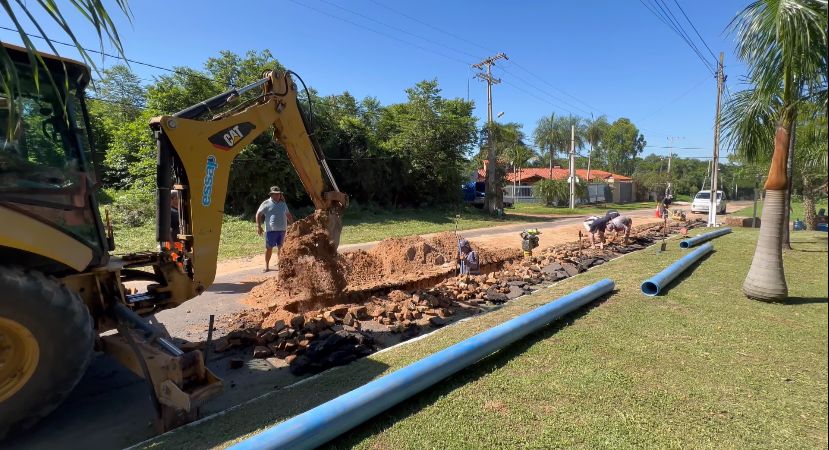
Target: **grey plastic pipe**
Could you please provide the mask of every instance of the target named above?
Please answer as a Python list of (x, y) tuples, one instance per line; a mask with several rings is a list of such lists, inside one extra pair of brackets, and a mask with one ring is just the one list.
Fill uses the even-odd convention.
[(713, 250), (713, 244), (707, 243), (697, 249), (689, 253), (660, 272), (642, 283), (641, 288), (643, 293), (648, 296), (655, 296), (659, 294), (662, 289), (668, 285), (679, 275), (701, 258)]
[(233, 446), (232, 449), (311, 449), (319, 446), (375, 416), (387, 409), (499, 350), (542, 328), (547, 324), (580, 307), (612, 291), (615, 285), (613, 281), (605, 279), (535, 309), (371, 382), (268, 429)]
[(697, 245), (704, 242), (726, 234), (731, 233), (731, 228), (721, 228), (721, 229), (706, 233), (690, 238), (684, 240), (680, 242), (680, 248), (686, 249)]

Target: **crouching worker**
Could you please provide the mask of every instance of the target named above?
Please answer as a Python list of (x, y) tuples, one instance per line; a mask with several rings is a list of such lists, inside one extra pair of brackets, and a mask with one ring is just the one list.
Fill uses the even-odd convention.
[(590, 234), (590, 244), (593, 249), (597, 247), (596, 236), (598, 233), (598, 248), (603, 248), (605, 240), (605, 232), (609, 222), (613, 219), (609, 216), (599, 217), (595, 217), (595, 216), (588, 219), (584, 222), (584, 226)]
[(461, 275), (476, 275), (480, 273), (480, 266), (479, 257), (476, 251), (473, 250), (468, 240), (462, 239), (459, 243), (458, 259), (460, 264), (460, 271)]
[(623, 215), (619, 215), (608, 222), (606, 230), (609, 232), (613, 230), (614, 235), (610, 242), (615, 241), (620, 232), (623, 232), (624, 238), (623, 243), (627, 246), (632, 224), (632, 219), (629, 217)]

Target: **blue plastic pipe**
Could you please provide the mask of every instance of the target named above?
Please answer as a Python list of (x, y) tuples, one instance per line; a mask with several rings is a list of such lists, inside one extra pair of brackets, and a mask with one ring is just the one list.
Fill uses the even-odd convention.
[(309, 449), (316, 448), (400, 402), (424, 390), (466, 367), (538, 330), (562, 316), (611, 292), (615, 285), (613, 281), (606, 279), (567, 295), (499, 325), (360, 387), (268, 429), (235, 445), (231, 449)]
[(699, 235), (692, 238), (686, 239), (680, 242), (680, 248), (686, 249), (697, 245), (704, 242), (726, 234), (731, 233), (731, 228), (724, 228)]
[(644, 281), (641, 286), (642, 292), (648, 296), (655, 296), (659, 294), (662, 289), (668, 285), (680, 274), (701, 258), (713, 250), (713, 244), (707, 243), (696, 249), (669, 266), (665, 269), (649, 279)]

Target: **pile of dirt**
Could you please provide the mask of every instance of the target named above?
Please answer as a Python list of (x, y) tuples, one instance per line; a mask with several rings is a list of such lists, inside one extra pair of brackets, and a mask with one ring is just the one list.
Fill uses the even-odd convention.
[[(551, 283), (573, 276), (624, 254), (643, 249), (670, 234), (703, 225), (703, 220), (672, 224), (666, 230), (661, 223), (633, 227), (628, 244), (610, 243), (602, 249), (592, 249), (585, 241), (566, 243), (544, 249), (532, 257), (511, 262), (482, 275), (449, 277), (431, 286), (419, 289), (393, 290), (372, 294), (351, 303), (322, 306), (317, 309), (295, 312), (276, 307), (271, 310), (252, 310), (232, 317), (225, 323), (243, 326), (217, 342), (216, 352), (221, 352), (233, 347), (254, 346), (254, 356), (284, 358), (296, 374), (317, 372), (335, 365), (345, 364), (380, 347), (374, 339), (383, 334), (398, 334), (403, 340), (416, 336), (429, 329), (446, 325), (454, 316), (463, 317), (484, 311), (487, 305), (497, 305), (529, 293)], [(428, 240), (418, 238), (390, 239), (379, 251), (362, 253), (379, 257), (374, 263), (362, 256), (358, 259), (371, 268), (361, 267), (362, 273), (404, 270), (409, 263), (436, 264), (438, 255), (455, 251), (454, 235), (449, 234), (450, 240), (445, 238)], [(494, 252), (480, 249), (487, 258), (497, 258)], [(403, 261), (394, 259), (392, 255), (402, 256)]]
[(293, 309), (308, 310), (331, 301), (340, 296), (346, 287), (345, 268), (343, 258), (337, 253), (337, 249), (330, 238), (327, 228), (328, 212), (317, 210), (314, 214), (295, 222), (288, 228), (285, 239), (285, 243), (280, 252), (278, 265), (279, 277), (269, 279), (251, 290), (247, 301), (252, 304), (277, 309), (292, 305)]
[[(457, 236), (451, 233), (442, 233), (428, 239), (418, 236), (389, 238), (382, 241), (368, 251), (361, 250), (339, 255), (328, 238), (325, 213), (317, 212), (313, 216), (295, 223), (288, 231), (285, 245), (280, 254), (278, 279), (269, 279), (252, 290), (245, 302), (254, 306), (269, 308), (284, 319), (279, 311), (305, 312), (337, 304), (344, 304), (369, 295), (374, 291), (402, 287), (421, 280), (450, 275), (457, 270), (455, 259), (457, 248)], [(476, 246), (482, 266), (497, 264), (520, 257), (520, 251), (516, 249), (501, 249), (497, 250)]]

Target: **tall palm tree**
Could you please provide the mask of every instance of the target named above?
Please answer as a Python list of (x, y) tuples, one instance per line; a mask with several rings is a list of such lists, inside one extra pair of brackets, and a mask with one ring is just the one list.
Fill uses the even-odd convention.
[(587, 182), (589, 183), (590, 179), (591, 163), (594, 148), (599, 146), (609, 125), (606, 115), (603, 115), (595, 119), (588, 121), (585, 132), (585, 139), (590, 146), (588, 155), (587, 174)]
[(560, 127), (557, 126), (558, 120), (555, 113), (551, 113), (550, 117), (544, 117), (539, 120), (533, 134), (535, 145), (542, 151), (546, 150), (549, 159), (550, 177), (552, 178), (553, 161), (556, 151), (561, 148), (560, 143), (562, 139)]
[[(736, 31), (738, 56), (749, 66), (749, 81), (754, 85), (753, 89), (736, 98), (733, 106), (745, 108), (724, 119), (728, 136), (735, 144), (737, 153), (749, 154), (767, 148), (770, 142), (768, 128), (763, 126), (773, 120), (774, 128), (772, 159), (765, 187), (767, 192), (762, 215), (760, 233), (751, 266), (742, 289), (748, 297), (763, 300), (776, 300), (785, 298), (788, 294), (782, 259), (782, 244), (784, 228), (785, 198), (788, 185), (787, 162), (792, 133), (799, 104), (814, 93), (825, 99), (827, 59), (827, 0), (757, 0), (741, 11), (730, 26)], [(750, 143), (756, 143), (758, 147), (750, 148)]]

